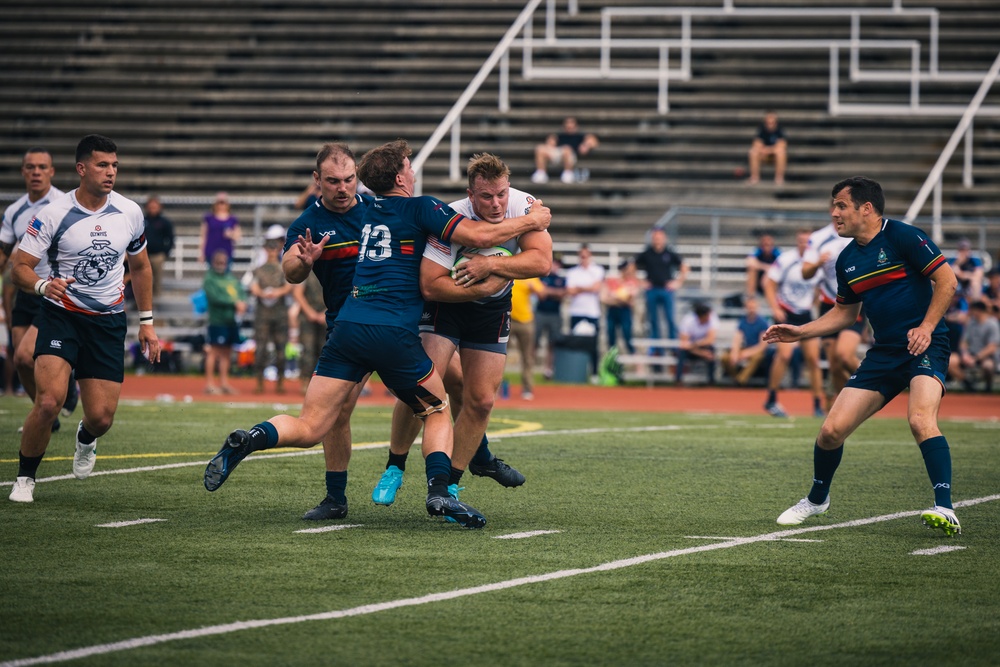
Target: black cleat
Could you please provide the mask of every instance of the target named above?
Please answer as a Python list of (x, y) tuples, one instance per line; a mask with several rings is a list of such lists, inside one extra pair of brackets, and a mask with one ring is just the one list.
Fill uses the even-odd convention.
[(522, 485), (525, 481), (524, 475), (504, 462), (501, 458), (494, 457), (489, 464), (482, 466), (470, 462), (468, 468), (473, 475), (490, 477), (494, 479), (503, 486), (510, 488)]
[(322, 520), (341, 519), (346, 517), (348, 513), (348, 507), (347, 503), (340, 504), (330, 496), (326, 496), (321, 503), (304, 514), (302, 518), (305, 520)]
[(251, 452), (250, 445), (250, 438), (247, 431), (238, 429), (230, 433), (221, 449), (211, 460), (207, 466), (204, 475), (204, 486), (209, 491), (215, 491), (221, 486), (236, 467)]
[(444, 516), (452, 519), (464, 528), (476, 529), (483, 528), (486, 524), (486, 519), (478, 510), (447, 495), (428, 495), (426, 502), (426, 506), (429, 516)]

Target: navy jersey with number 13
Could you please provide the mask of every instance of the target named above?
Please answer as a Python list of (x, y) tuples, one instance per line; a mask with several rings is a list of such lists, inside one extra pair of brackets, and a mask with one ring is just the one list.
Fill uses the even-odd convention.
[(429, 196), (409, 197), (391, 196), (376, 198), (366, 211), (363, 221), (353, 288), (337, 319), (356, 323), (392, 325), (411, 329), (415, 334), (423, 308), (423, 301), (419, 286), (419, 272), (428, 234), (448, 243), (457, 225), (465, 218), (438, 199)]

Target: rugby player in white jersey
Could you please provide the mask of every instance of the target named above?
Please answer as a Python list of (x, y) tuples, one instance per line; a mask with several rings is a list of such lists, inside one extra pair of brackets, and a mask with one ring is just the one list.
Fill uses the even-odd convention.
[[(802, 269), (803, 255), (808, 246), (809, 230), (799, 230), (796, 235), (796, 249), (783, 251), (767, 271), (764, 282), (764, 292), (771, 309), (773, 321), (778, 324), (803, 325), (813, 320), (812, 310), (816, 292), (816, 286), (822, 276), (814, 274), (811, 278), (804, 277)], [(768, 395), (764, 408), (770, 415), (777, 417), (787, 417), (785, 410), (777, 401), (777, 391), (780, 386), (795, 348), (796, 343), (779, 343), (777, 351), (772, 361), (768, 384)], [(819, 367), (819, 343), (817, 339), (809, 339), (797, 343), (801, 349), (814, 399), (814, 416), (824, 416), (822, 401), (823, 395), (821, 371)]]
[(124, 348), (127, 324), (124, 309), (124, 262), (128, 259), (140, 321), (138, 339), (143, 353), (151, 362), (159, 361), (160, 347), (152, 322), (152, 273), (146, 250), (143, 212), (136, 203), (113, 191), (118, 169), (117, 147), (111, 139), (100, 135), (88, 135), (79, 142), (76, 152), (76, 166), (81, 186), (43, 208), (30, 222), (13, 261), (13, 280), (20, 289), (44, 297), (37, 324), (38, 332), (35, 350), (36, 399), (25, 421), (21, 438), (19, 471), (9, 499), (18, 502), (32, 502), (36, 472), (50, 440), (50, 426), (63, 404), (70, 372), (75, 370), (80, 387), (84, 416), (77, 429), (73, 473), (79, 480), (87, 477), (95, 467), (97, 439), (111, 428), (124, 378)]
[[(836, 303), (837, 291), (836, 264), (841, 252), (853, 239), (840, 236), (832, 223), (810, 234), (808, 247), (803, 256), (802, 273), (807, 279), (814, 276), (818, 270), (822, 270), (822, 278), (819, 284), (820, 296), (820, 317), (833, 309)], [(829, 409), (849, 378), (859, 366), (858, 350), (866, 324), (863, 307), (854, 324), (831, 335), (822, 337), (822, 341), (829, 365), (830, 391), (827, 397), (827, 408)]]
[[(460, 404), (455, 414), (450, 493), (457, 498), (458, 484), (467, 468), (476, 476), (487, 476), (508, 487), (523, 485), (525, 476), (490, 453), (485, 433), (503, 375), (510, 328), (510, 281), (546, 275), (551, 267), (552, 241), (547, 231), (531, 231), (502, 244), (510, 255), (465, 254), (468, 249), (456, 243), (446, 244), (429, 237), (421, 264), (420, 287), (426, 302), (420, 326), (423, 347), (437, 368), (450, 368), (444, 380), (452, 401)], [(468, 166), (468, 197), (450, 204), (453, 209), (474, 220), (483, 220), (495, 224), (527, 213), (535, 200), (532, 195), (510, 187), (510, 170), (502, 160), (488, 153), (473, 155)], [(422, 425), (405, 405), (398, 401), (393, 416), (393, 426), (388, 465), (372, 493), (374, 503), (391, 505), (401, 485), (406, 455)], [(489, 286), (488, 297), (471, 297), (472, 285), (480, 295), (484, 286)], [(452, 371), (456, 349), (460, 357), (461, 373)], [(463, 254), (468, 260), (451, 272)]]
[[(33, 147), (27, 150), (23, 158), (21, 169), (27, 192), (5, 210), (0, 228), (0, 271), (6, 271), (10, 258), (27, 229), (29, 223), (40, 210), (65, 193), (51, 184), (55, 171), (51, 154), (45, 148)], [(33, 400), (35, 396), (34, 369), (34, 349), (37, 331), (34, 321), (40, 311), (41, 297), (31, 293), (19, 292), (11, 279), (5, 274), (3, 297), (7, 325), (9, 329), (12, 367), (16, 370), (26, 394)], [(70, 392), (63, 410), (67, 417), (71, 414), (76, 404), (75, 382), (71, 379), (68, 386)], [(59, 418), (52, 422), (52, 431), (59, 430)]]

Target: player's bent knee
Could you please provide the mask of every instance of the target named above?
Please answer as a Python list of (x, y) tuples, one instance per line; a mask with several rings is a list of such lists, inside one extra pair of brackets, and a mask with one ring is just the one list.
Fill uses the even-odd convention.
[(416, 417), (422, 419), (426, 418), (428, 415), (445, 410), (448, 406), (448, 400), (440, 398), (421, 385), (410, 388), (394, 390), (395, 395), (411, 409)]

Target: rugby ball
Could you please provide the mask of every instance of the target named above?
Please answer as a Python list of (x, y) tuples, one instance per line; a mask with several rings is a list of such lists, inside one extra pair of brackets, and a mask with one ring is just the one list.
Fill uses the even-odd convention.
[(458, 258), (455, 262), (452, 269), (451, 274), (452, 279), (457, 279), (457, 269), (464, 263), (469, 261), (468, 254), (478, 254), (486, 256), (511, 256), (512, 252), (501, 246), (486, 248), (482, 249), (468, 248), (463, 249)]

